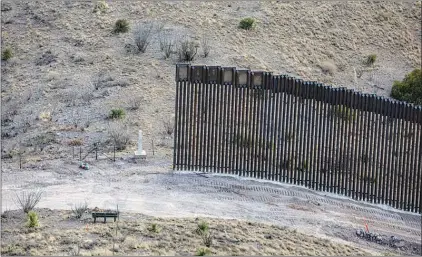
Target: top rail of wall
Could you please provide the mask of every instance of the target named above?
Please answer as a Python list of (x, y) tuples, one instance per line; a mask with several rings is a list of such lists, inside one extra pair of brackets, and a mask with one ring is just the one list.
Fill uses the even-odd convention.
[(287, 93), (303, 99), (312, 99), (331, 104), (335, 104), (336, 97), (344, 97), (340, 99), (347, 99), (341, 105), (352, 109), (370, 112), (390, 117), (396, 119), (400, 119), (416, 123), (422, 124), (422, 107), (408, 103), (399, 101), (374, 94), (368, 94), (344, 87), (337, 87), (329, 86), (313, 81), (306, 81), (285, 75), (273, 75), (272, 73), (263, 71), (255, 71), (244, 69), (237, 69), (233, 67), (211, 66), (183, 64), (176, 64), (176, 82), (184, 82), (225, 85), (233, 85), (238, 88), (244, 87), (265, 90), (271, 90), (275, 93)]

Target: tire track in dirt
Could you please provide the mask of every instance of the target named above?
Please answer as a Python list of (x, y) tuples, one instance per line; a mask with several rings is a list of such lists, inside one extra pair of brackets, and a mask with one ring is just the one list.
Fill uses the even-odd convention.
[[(320, 207), (316, 212), (327, 211), (334, 211), (338, 214), (342, 214), (354, 218), (348, 218), (349, 221), (356, 224), (357, 216), (361, 220), (360, 225), (364, 224), (365, 220), (373, 227), (403, 235), (410, 234), (420, 238), (421, 234), (420, 229), (421, 219), (419, 215), (395, 213), (390, 211), (379, 209), (375, 206), (362, 207), (358, 205), (361, 203), (345, 199), (338, 200), (327, 196), (323, 197), (313, 192), (304, 192), (301, 190), (309, 190), (297, 187), (279, 188), (285, 186), (265, 183), (262, 185), (256, 185), (257, 181), (239, 180), (231, 177), (215, 176), (206, 177), (193, 174), (179, 174), (177, 175), (172, 175), (171, 179), (159, 179), (161, 183), (168, 184), (186, 190), (211, 196), (216, 195), (216, 199), (220, 201), (234, 202), (248, 202), (277, 205), (278, 203), (293, 204), (304, 210), (303, 206), (309, 209), (309, 205), (313, 203)], [(276, 208), (270, 209), (271, 214), (277, 215), (284, 211)], [(365, 206), (365, 202), (361, 204)]]

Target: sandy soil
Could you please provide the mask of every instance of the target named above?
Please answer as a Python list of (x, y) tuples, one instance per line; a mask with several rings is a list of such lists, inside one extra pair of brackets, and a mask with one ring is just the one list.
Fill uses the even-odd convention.
[[(200, 174), (192, 172), (175, 172), (169, 171), (170, 164), (157, 160), (151, 159), (142, 164), (130, 163), (126, 160), (120, 160), (114, 163), (105, 160), (94, 163), (89, 171), (78, 170), (76, 162), (72, 164), (56, 162), (51, 165), (62, 168), (48, 169), (34, 173), (30, 170), (2, 172), (2, 206), (3, 210), (16, 208), (12, 200), (16, 191), (40, 188), (45, 191), (44, 197), (37, 207), (55, 209), (69, 209), (75, 204), (86, 201), (91, 208), (113, 209), (117, 206), (123, 213), (140, 213), (157, 217), (169, 218), (208, 217), (244, 220), (255, 222), (263, 222), (295, 229), (306, 234), (354, 245), (378, 253), (392, 251), (399, 254), (420, 254), (421, 242), (421, 216), (397, 211), (385, 207), (362, 203), (290, 185), (260, 181), (243, 178), (210, 174)], [(404, 240), (405, 244), (401, 250), (363, 240), (356, 236), (356, 230), (364, 228), (366, 222), (371, 232), (377, 233), (386, 237), (395, 236)]]

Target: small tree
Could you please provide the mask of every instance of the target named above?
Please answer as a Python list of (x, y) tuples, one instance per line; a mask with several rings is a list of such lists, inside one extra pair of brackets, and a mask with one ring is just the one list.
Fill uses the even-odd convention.
[(116, 150), (125, 150), (130, 141), (130, 138), (128, 130), (127, 125), (120, 122), (114, 122), (110, 124), (108, 130), (109, 138), (113, 143), (116, 147)]
[(114, 33), (125, 33), (129, 31), (129, 22), (125, 19), (120, 19), (116, 21), (114, 29)]
[(42, 197), (43, 192), (39, 190), (40, 191), (33, 191), (28, 193), (26, 192), (22, 192), (21, 195), (16, 194), (14, 200), (17, 205), (25, 212), (23, 213), (28, 213), (35, 208), (36, 205), (38, 204)]
[(138, 25), (134, 31), (134, 40), (137, 48), (139, 52), (144, 53), (149, 45), (151, 41), (151, 37), (153, 32), (154, 27), (152, 23), (147, 23), (149, 24), (142, 25)]
[(174, 52), (174, 49), (175, 41), (172, 35), (168, 33), (160, 33), (160, 50), (164, 52), (164, 56), (166, 59), (170, 57)]
[(211, 49), (210, 41), (208, 37), (204, 35), (204, 36), (201, 41), (201, 45), (203, 53), (203, 57), (205, 58), (208, 57)]
[(180, 38), (178, 43), (177, 50), (179, 57), (179, 61), (184, 61), (189, 62), (193, 61), (197, 53), (199, 45), (198, 45), (191, 39), (190, 39), (187, 35), (181, 38)]
[(422, 74), (421, 69), (415, 69), (410, 73), (406, 75), (404, 79), (400, 82), (401, 81), (395, 81), (393, 85), (391, 93), (391, 97), (401, 101), (404, 101), (418, 105), (422, 105)]

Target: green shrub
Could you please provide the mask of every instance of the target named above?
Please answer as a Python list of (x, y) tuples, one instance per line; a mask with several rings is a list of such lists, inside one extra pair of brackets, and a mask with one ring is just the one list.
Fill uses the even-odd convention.
[(127, 20), (123, 19), (120, 19), (116, 21), (114, 29), (114, 33), (125, 33), (129, 31), (129, 22)]
[(255, 19), (251, 18), (245, 18), (241, 20), (239, 24), (239, 28), (247, 30), (250, 30), (254, 28), (256, 24), (256, 23)]
[(199, 223), (198, 223), (196, 231), (197, 234), (201, 235), (208, 232), (209, 228), (209, 226), (207, 222), (203, 221)]
[(12, 48), (6, 48), (6, 49), (2, 51), (2, 60), (6, 61), (12, 58), (13, 57), (13, 53), (11, 49)]
[(150, 227), (148, 229), (150, 232), (159, 233), (161, 229), (160, 229), (156, 223), (152, 223)]
[(422, 73), (421, 69), (415, 69), (410, 73), (406, 75), (404, 79), (400, 82), (401, 81), (395, 81), (393, 85), (391, 93), (391, 97), (401, 101), (404, 101), (418, 105), (422, 105)]
[(27, 215), (28, 219), (28, 227), (32, 228), (37, 227), (39, 226), (38, 217), (37, 213), (33, 211), (29, 211)]
[(111, 119), (120, 119), (124, 118), (125, 114), (125, 111), (123, 109), (119, 108), (120, 109), (112, 109), (110, 114), (109, 117)]
[(93, 12), (96, 13), (100, 12), (101, 13), (106, 13), (109, 8), (108, 4), (104, 1), (97, 1), (94, 7), (94, 8)]
[(207, 248), (201, 248), (197, 250), (196, 255), (197, 256), (201, 256), (210, 255), (211, 253), (211, 251)]
[(376, 60), (377, 56), (376, 54), (372, 54), (368, 56), (367, 56), (364, 63), (368, 66), (370, 66), (374, 65), (374, 64)]

